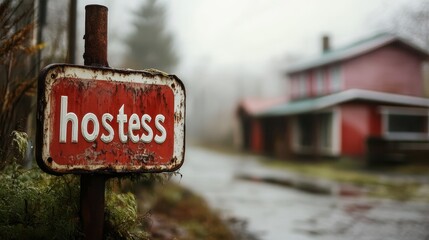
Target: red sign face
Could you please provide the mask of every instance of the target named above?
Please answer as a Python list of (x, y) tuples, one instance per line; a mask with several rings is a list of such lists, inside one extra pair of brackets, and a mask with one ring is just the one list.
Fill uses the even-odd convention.
[(52, 65), (44, 69), (39, 79), (38, 134), (37, 152), (39, 165), (46, 171), (53, 173), (74, 173), (97, 172), (107, 173), (148, 172), (174, 171), (182, 165), (184, 156), (184, 136), (185, 94), (183, 84), (174, 76), (153, 72), (116, 70), (105, 68), (94, 68), (66, 65)]

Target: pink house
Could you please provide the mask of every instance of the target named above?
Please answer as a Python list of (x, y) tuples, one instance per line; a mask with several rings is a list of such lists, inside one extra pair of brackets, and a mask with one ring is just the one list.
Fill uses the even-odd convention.
[[(244, 148), (256, 152), (284, 156), (288, 154), (326, 156), (350, 156), (360, 158), (386, 151), (404, 157), (409, 151), (418, 149), (429, 153), (429, 99), (425, 98), (422, 69), (422, 64), (429, 56), (427, 52), (405, 40), (388, 34), (380, 34), (345, 47), (333, 50), (325, 49), (319, 57), (290, 66), (287, 72), (289, 79), (289, 101), (270, 105), (253, 112), (248, 111), (249, 107), (242, 103), (238, 106), (242, 124)], [(258, 148), (251, 144), (258, 143)]]

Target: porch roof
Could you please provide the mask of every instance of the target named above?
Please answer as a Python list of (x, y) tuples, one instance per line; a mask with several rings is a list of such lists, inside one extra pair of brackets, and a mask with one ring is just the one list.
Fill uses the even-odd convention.
[(357, 89), (351, 89), (329, 95), (316, 98), (294, 101), (277, 105), (259, 112), (254, 115), (258, 117), (273, 117), (294, 115), (299, 114), (316, 111), (331, 107), (342, 103), (356, 100), (377, 102), (391, 104), (395, 104), (419, 107), (424, 107), (429, 108), (429, 99), (425, 98), (410, 96), (388, 93), (365, 90)]
[(243, 109), (247, 114), (251, 115), (255, 115), (266, 110), (267, 109), (269, 109), (274, 106), (278, 105), (287, 101), (286, 97), (282, 96), (282, 97), (271, 98), (267, 99), (255, 98), (248, 98), (241, 100), (238, 106), (238, 109)]

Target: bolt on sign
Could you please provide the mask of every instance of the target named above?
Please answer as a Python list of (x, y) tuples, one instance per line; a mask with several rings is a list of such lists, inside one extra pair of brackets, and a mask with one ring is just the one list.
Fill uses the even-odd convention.
[(185, 121), (185, 91), (183, 83), (175, 76), (156, 71), (145, 71), (123, 70), (105, 68), (57, 64), (45, 67), (39, 76), (37, 146), (37, 160), (40, 167), (47, 172), (55, 174), (74, 173), (118, 173), (175, 171), (183, 164), (184, 156)]

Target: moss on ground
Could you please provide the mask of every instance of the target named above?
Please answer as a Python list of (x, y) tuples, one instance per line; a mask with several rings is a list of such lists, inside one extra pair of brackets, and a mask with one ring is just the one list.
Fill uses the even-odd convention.
[(4, 169), (0, 174), (0, 181), (2, 184), (0, 190), (0, 239), (75, 239), (81, 237), (79, 226), (78, 209), (78, 198), (79, 194), (78, 181), (74, 176), (53, 177), (43, 173), (39, 169), (24, 170), (15, 164), (11, 164)]
[[(160, 181), (150, 175), (151, 177), (144, 177), (137, 181), (136, 195), (130, 192), (121, 182), (128, 182), (135, 185), (135, 181), (128, 179), (123, 180), (111, 179), (107, 182), (105, 218), (105, 239), (153, 239), (158, 240), (179, 239), (233, 239), (230, 231), (215, 212), (210, 209), (202, 198), (181, 187), (171, 183)], [(47, 175), (37, 168), (26, 170), (12, 163), (0, 172), (0, 180), (2, 184), (0, 191), (0, 239), (79, 239), (83, 237), (79, 221), (79, 176), (72, 175), (60, 176)], [(144, 206), (140, 206), (142, 201)]]

